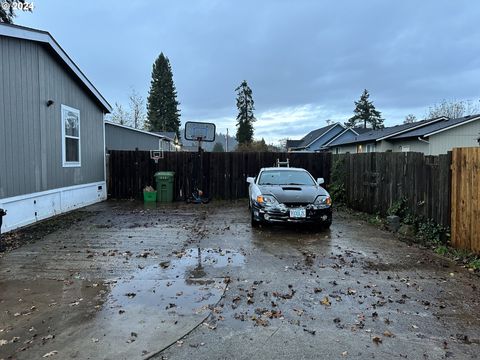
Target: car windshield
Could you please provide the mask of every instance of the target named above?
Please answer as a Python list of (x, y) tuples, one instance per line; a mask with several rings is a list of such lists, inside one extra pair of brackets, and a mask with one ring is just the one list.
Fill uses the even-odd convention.
[(271, 170), (261, 172), (259, 180), (258, 185), (308, 185), (312, 186), (316, 185), (313, 179), (308, 172), (304, 171), (284, 170), (279, 171)]

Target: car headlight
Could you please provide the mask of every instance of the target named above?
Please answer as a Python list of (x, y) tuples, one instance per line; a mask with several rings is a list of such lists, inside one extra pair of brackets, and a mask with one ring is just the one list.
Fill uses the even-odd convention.
[(314, 203), (316, 205), (331, 206), (332, 202), (332, 201), (330, 196), (323, 196), (321, 195), (317, 197)]
[(256, 197), (257, 203), (264, 205), (273, 205), (278, 204), (278, 202), (276, 198), (274, 196), (270, 195), (260, 195)]

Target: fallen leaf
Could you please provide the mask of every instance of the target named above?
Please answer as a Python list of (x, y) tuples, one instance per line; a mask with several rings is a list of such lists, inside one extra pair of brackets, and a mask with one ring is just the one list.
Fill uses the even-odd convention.
[(310, 335), (315, 335), (316, 333), (316, 331), (314, 330), (305, 329), (304, 327), (303, 331), (312, 334)]
[(328, 296), (325, 296), (321, 301), (320, 303), (323, 305), (328, 306), (332, 305), (331, 304), (330, 300), (329, 300)]
[(378, 345), (382, 343), (382, 339), (378, 336), (374, 336), (372, 339), (373, 342)]

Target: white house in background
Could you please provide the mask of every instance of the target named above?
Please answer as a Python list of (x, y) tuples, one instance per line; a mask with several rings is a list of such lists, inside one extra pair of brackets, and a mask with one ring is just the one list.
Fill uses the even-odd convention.
[[(29, 28), (0, 23), (0, 207), (8, 211), (3, 220), (2, 231), (9, 231), (45, 218), (106, 199), (104, 124), (104, 114), (111, 112), (111, 106), (49, 33)], [(101, 56), (103, 49), (92, 50), (92, 56)]]
[(409, 124), (405, 124), (367, 132), (349, 139), (337, 139), (328, 144), (329, 149), (334, 153), (393, 152), (421, 152), (427, 155), (437, 155), (446, 153), (456, 147), (470, 147), (479, 145), (478, 140), (480, 132), (480, 115), (472, 115), (454, 119), (450, 119), (446, 117), (440, 117), (421, 121)]

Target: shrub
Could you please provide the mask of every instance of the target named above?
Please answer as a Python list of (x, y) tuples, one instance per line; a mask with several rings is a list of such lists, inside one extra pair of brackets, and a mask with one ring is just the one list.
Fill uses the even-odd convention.
[(332, 165), (331, 174), (331, 180), (329, 188), (329, 192), (334, 202), (340, 204), (346, 204), (346, 193), (345, 182), (346, 178), (345, 161), (345, 157), (343, 156), (334, 157)]

